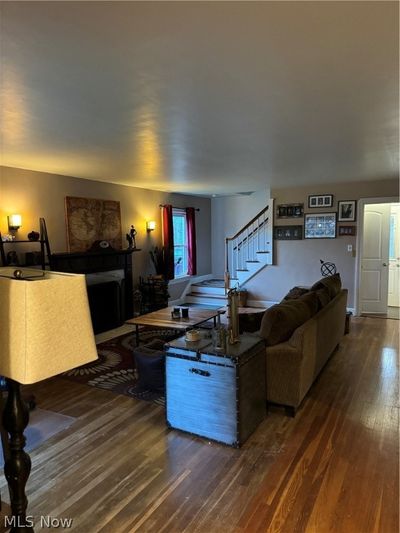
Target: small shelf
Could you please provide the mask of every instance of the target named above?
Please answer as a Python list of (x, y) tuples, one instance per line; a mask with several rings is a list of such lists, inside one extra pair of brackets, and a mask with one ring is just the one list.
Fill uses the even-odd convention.
[[(0, 232), (0, 252), (1, 262), (3, 266), (24, 267), (41, 267), (44, 271), (49, 262), (48, 258), (50, 257), (50, 250), (46, 225), (44, 218), (39, 218), (40, 228), (40, 238), (36, 240), (20, 239), (3, 241), (2, 237)], [(34, 262), (34, 264), (28, 264), (24, 261), (19, 262), (16, 252), (14, 257), (18, 260), (16, 261), (10, 260), (10, 254), (14, 251), (11, 251), (6, 254), (4, 249), (4, 245), (11, 244), (11, 245), (28, 244), (40, 244), (40, 251), (36, 252), (32, 252), (32, 254), (38, 254), (38, 258)], [(25, 259), (27, 259), (27, 255), (25, 255)]]
[(12, 240), (2, 241), (4, 246), (4, 244), (26, 243), (42, 243), (46, 241), (42, 239), (38, 239), (36, 240)]

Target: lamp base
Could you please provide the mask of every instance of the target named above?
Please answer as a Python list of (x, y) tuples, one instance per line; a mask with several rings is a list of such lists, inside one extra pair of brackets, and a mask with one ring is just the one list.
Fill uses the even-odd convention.
[(25, 488), (31, 469), (31, 461), (29, 456), (24, 450), (26, 440), (23, 433), (29, 421), (29, 412), (27, 407), (22, 399), (20, 392), (20, 384), (13, 380), (6, 378), (8, 394), (3, 413), (3, 425), (9, 436), (9, 455), (5, 459), (4, 471), (9, 487), (12, 517), (8, 520), (11, 527), (11, 533), (23, 532), (30, 533), (34, 531), (26, 517), (27, 499), (25, 492)]

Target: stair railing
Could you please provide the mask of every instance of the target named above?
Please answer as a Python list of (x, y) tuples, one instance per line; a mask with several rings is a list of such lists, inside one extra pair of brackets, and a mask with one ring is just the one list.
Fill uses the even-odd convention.
[(233, 237), (226, 237), (225, 242), (225, 288), (228, 289), (230, 285), (230, 280), (236, 280), (238, 271), (246, 271), (249, 262), (258, 262), (257, 253), (260, 252), (271, 254), (271, 264), (272, 262), (272, 217), (270, 205), (268, 205), (254, 217), (241, 229)]

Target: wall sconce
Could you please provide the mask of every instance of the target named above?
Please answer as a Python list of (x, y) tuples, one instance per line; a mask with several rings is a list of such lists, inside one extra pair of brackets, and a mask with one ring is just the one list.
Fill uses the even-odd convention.
[(22, 218), (20, 214), (12, 214), (8, 216), (8, 222), (9, 230), (18, 230), (22, 225)]
[(151, 231), (155, 230), (156, 226), (156, 225), (155, 221), (148, 221), (147, 220), (146, 225), (147, 232), (151, 232)]

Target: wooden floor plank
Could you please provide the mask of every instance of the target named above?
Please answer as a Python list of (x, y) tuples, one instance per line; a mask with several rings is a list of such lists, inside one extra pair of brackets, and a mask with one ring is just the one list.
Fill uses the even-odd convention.
[[(307, 396), (295, 418), (286, 417), (282, 409), (274, 407), (243, 447), (238, 450), (166, 428), (163, 407), (58, 378), (24, 388), (24, 394), (34, 393), (39, 407), (76, 418), (71, 426), (50, 438), (31, 453), (33, 468), (27, 487), (30, 513), (38, 520), (40, 515), (73, 518), (72, 531), (86, 533), (148, 532), (227, 533), (258, 532), (301, 533), (392, 533), (398, 530), (399, 374), (398, 321), (373, 318), (352, 318), (350, 335), (345, 336), (338, 351), (333, 355)], [(0, 487), (3, 500), (9, 501), (4, 476), (0, 476)], [(37, 526), (35, 531), (49, 530)]]

